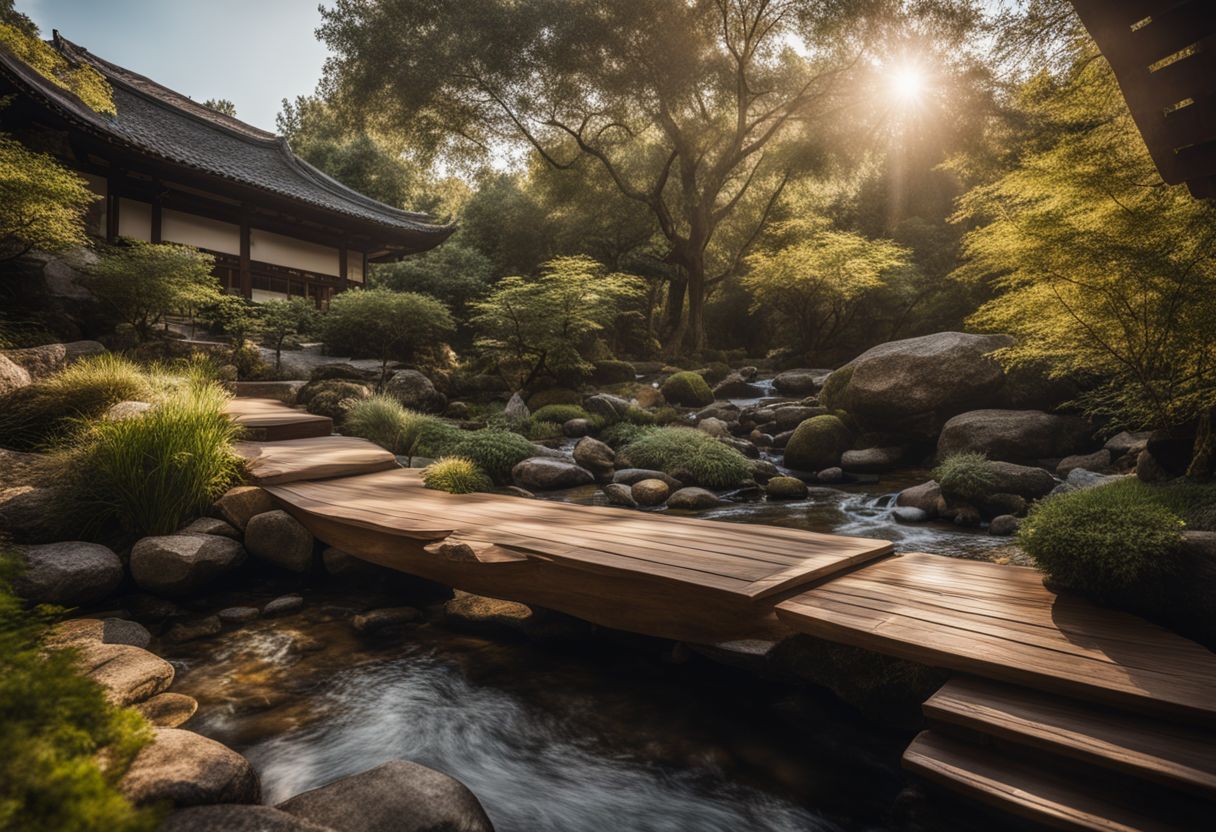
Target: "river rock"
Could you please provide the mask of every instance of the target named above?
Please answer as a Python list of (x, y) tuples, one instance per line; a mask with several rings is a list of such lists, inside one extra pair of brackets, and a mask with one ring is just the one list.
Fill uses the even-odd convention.
[(766, 483), (773, 478), (781, 475), (780, 469), (768, 459), (754, 459), (751, 463), (752, 478), (760, 483)]
[(623, 506), (631, 508), (636, 508), (638, 504), (633, 498), (630, 486), (620, 483), (609, 483), (603, 487), (603, 491), (609, 504)]
[(1105, 443), (1104, 448), (1110, 452), (1113, 458), (1128, 456), (1136, 457), (1146, 446), (1152, 435), (1152, 431), (1132, 432), (1124, 431), (1112, 437)]
[(384, 393), (394, 398), (407, 408), (415, 411), (439, 413), (443, 411), (447, 403), (446, 396), (436, 390), (431, 381), (419, 371), (406, 369), (395, 372), (384, 386)]
[(1083, 469), (1097, 473), (1104, 473), (1110, 468), (1112, 461), (1112, 453), (1106, 447), (1090, 454), (1067, 456), (1056, 467), (1056, 474), (1061, 478), (1067, 478), (1073, 469)]
[(845, 477), (843, 469), (839, 467), (829, 467), (818, 472), (816, 479), (823, 484), (836, 484), (844, 481)]
[(196, 534), (179, 534), (143, 538), (131, 549), (130, 566), (133, 579), (140, 588), (149, 592), (171, 596), (182, 596), (198, 592), (216, 579), (236, 569), (245, 559), (245, 551), (239, 542), (226, 537)]
[(241, 540), (241, 532), (236, 528), (224, 520), (213, 517), (200, 517), (179, 529), (177, 534), (201, 534), (222, 536), (236, 540)]
[(1082, 490), (1107, 485), (1124, 478), (1119, 475), (1111, 475), (1098, 473), (1081, 468), (1076, 468), (1070, 472), (1065, 482), (1073, 490)]
[(985, 515), (991, 517), (1006, 515), (1021, 516), (1025, 514), (1027, 507), (1027, 499), (1018, 494), (998, 492), (987, 496), (983, 501), (982, 510)]
[(119, 618), (109, 617), (102, 620), (101, 635), (101, 642), (108, 644), (122, 644), (147, 649), (151, 643), (152, 637), (151, 633), (147, 628), (135, 621)]
[(1039, 411), (989, 410), (971, 411), (952, 417), (943, 428), (936, 447), (939, 459), (953, 453), (966, 452), (982, 453), (994, 460), (1017, 462), (1051, 458), (1058, 459), (1078, 452), (1090, 444), (1092, 429), (1088, 422), (1078, 416), (1049, 414)]
[(313, 559), (314, 537), (306, 528), (285, 511), (273, 510), (256, 515), (250, 519), (245, 530), (245, 545), (249, 552), (259, 558), (294, 573), (303, 574), (310, 570)]
[(591, 472), (598, 480), (611, 476), (615, 463), (615, 453), (612, 448), (605, 443), (591, 437), (583, 437), (575, 446), (573, 450), (573, 456), (576, 463)]
[[(49, 542), (60, 536), (56, 528), (62, 515), (63, 497), (60, 491), (53, 487), (24, 485), (0, 490), (0, 531), (13, 540), (34, 543)], [(0, 457), (5, 453), (0, 448)]]
[(931, 519), (931, 515), (922, 509), (908, 506), (897, 506), (892, 510), (892, 514), (898, 521), (908, 523), (917, 523), (926, 521)]
[(710, 417), (701, 420), (697, 425), (697, 429), (715, 438), (726, 437), (730, 435), (730, 431), (727, 423), (720, 419), (715, 417)]
[(582, 418), (575, 418), (565, 421), (562, 425), (562, 434), (569, 438), (577, 438), (587, 436), (591, 431), (591, 423), (588, 419)]
[(269, 494), (262, 488), (254, 486), (239, 486), (231, 489), (218, 499), (212, 508), (212, 513), (243, 532), (249, 520), (258, 514), (273, 510), (274, 506)]
[(369, 634), (402, 627), (406, 624), (412, 623), (422, 618), (422, 612), (412, 607), (394, 607), (374, 610), (355, 616), (352, 621), (352, 625), (358, 633)]
[(1001, 366), (988, 354), (1013, 344), (1013, 339), (1004, 335), (979, 335), (955, 332), (942, 332), (929, 335), (884, 343), (870, 349), (836, 372), (826, 382), (827, 389), (834, 390), (833, 399), (824, 402), (834, 408), (844, 408), (866, 430), (892, 431), (921, 440), (931, 440), (946, 421), (957, 414), (996, 403), (1005, 379)]
[(702, 510), (715, 507), (721, 504), (721, 499), (713, 492), (703, 488), (695, 487), (687, 487), (676, 490), (667, 498), (668, 508), (686, 510)]
[(256, 772), (244, 757), (221, 744), (186, 730), (174, 728), (156, 728), (153, 742), (140, 751), (119, 783), (119, 789), (131, 802), (141, 806), (164, 803), (179, 807), (214, 804), (256, 803), (260, 796), (260, 785)]
[(1015, 516), (1006, 514), (995, 517), (990, 521), (989, 528), (989, 534), (996, 536), (1011, 536), (1017, 533), (1020, 523), (1019, 519)]
[(773, 380), (774, 388), (780, 393), (790, 396), (800, 396), (816, 393), (822, 386), (827, 377), (831, 374), (832, 370), (816, 369), (792, 369), (779, 373)]
[(255, 805), (225, 804), (226, 805), (198, 806), (187, 808), (171, 813), (158, 828), (157, 832), (333, 832), (332, 827), (323, 827), (269, 806)]
[(668, 497), (671, 492), (670, 488), (662, 479), (643, 479), (631, 485), (631, 496), (638, 505), (647, 507), (661, 505)]
[(656, 479), (663, 481), (672, 491), (682, 487), (682, 483), (677, 479), (661, 471), (647, 469), (625, 468), (616, 471), (613, 475), (613, 482), (628, 485), (632, 485), (643, 480)]
[(223, 625), (217, 614), (192, 620), (176, 623), (166, 632), (164, 638), (171, 643), (184, 643), (214, 636), (222, 631)]
[(809, 419), (799, 424), (785, 446), (784, 462), (787, 467), (802, 471), (815, 471), (838, 466), (844, 451), (848, 450), (851, 440), (849, 430), (837, 416), (821, 415)]
[(631, 406), (629, 401), (620, 397), (605, 393), (599, 393), (589, 397), (584, 401), (583, 406), (587, 413), (600, 416), (611, 421), (617, 421), (625, 418)]
[(992, 473), (993, 479), (992, 492), (1015, 494), (1029, 500), (1037, 499), (1046, 496), (1056, 487), (1058, 481), (1047, 471), (1038, 467), (1018, 465), (1014, 463), (997, 461), (988, 463), (988, 468)]
[(197, 710), (198, 704), (194, 698), (180, 693), (166, 692), (155, 695), (135, 706), (138, 711), (156, 727), (176, 728), (189, 720)]
[(262, 609), (262, 616), (271, 617), (293, 613), (299, 610), (303, 607), (304, 601), (303, 597), (297, 594), (289, 594), (274, 599), (266, 604)]
[(110, 701), (118, 705), (128, 705), (144, 701), (166, 690), (173, 682), (174, 670), (171, 664), (150, 652), (141, 648), (123, 644), (106, 644), (94, 641), (74, 645), (80, 670), (103, 687)]
[(14, 578), (14, 587), (20, 596), (34, 602), (71, 606), (77, 606), (99, 600), (113, 593), (122, 582), (123, 572), (122, 563), (113, 550), (99, 544), (80, 541), (67, 541), (21, 547), (19, 551), (26, 567)]
[(257, 607), (243, 606), (236, 606), (221, 609), (216, 613), (217, 617), (223, 625), (230, 626), (237, 626), (257, 619), (260, 615), (260, 611)]
[(896, 505), (920, 509), (925, 512), (931, 517), (937, 514), (939, 502), (943, 499), (940, 487), (934, 479), (925, 483), (905, 489), (896, 496)]
[(532, 490), (550, 490), (568, 488), (591, 483), (595, 479), (591, 472), (575, 463), (553, 458), (536, 456), (526, 459), (516, 464), (512, 470), (512, 476), (517, 485)]
[(396, 760), (298, 795), (280, 804), (280, 810), (338, 832), (493, 832), (492, 824), (478, 800), (468, 788), (454, 778), (416, 763)]
[(456, 590), (453, 597), (444, 603), (444, 613), (447, 618), (469, 625), (482, 625), (522, 630), (531, 622), (534, 616), (533, 610), (525, 604), (482, 596)]
[(760, 454), (759, 450), (755, 444), (745, 439), (732, 436), (720, 436), (717, 441), (734, 449), (750, 459), (757, 459)]
[(25, 368), (13, 361), (4, 354), (0, 352), (0, 397), (7, 395), (13, 391), (30, 385), (32, 381), (30, 374)]
[(99, 342), (86, 340), (63, 343), (57, 343), (6, 351), (7, 358), (25, 369), (33, 380), (40, 380), (56, 373), (82, 358), (107, 353), (106, 348)]
[(875, 473), (888, 471), (898, 466), (903, 456), (903, 449), (899, 447), (875, 447), (862, 450), (848, 450), (843, 453), (841, 459), (841, 467), (848, 471), (863, 473)]
[(103, 419), (107, 421), (121, 421), (141, 417), (153, 408), (152, 404), (146, 402), (130, 400), (118, 402), (108, 408), (103, 415)]
[(762, 396), (765, 392), (757, 385), (753, 384), (741, 373), (736, 371), (729, 374), (721, 381), (713, 387), (713, 394), (717, 399), (734, 398), (756, 398)]
[(809, 419), (819, 416), (827, 415), (829, 411), (824, 407), (799, 405), (783, 405), (773, 409), (773, 422), (776, 426), (777, 431), (783, 432), (795, 429), (804, 422)]
[(786, 499), (795, 500), (804, 499), (807, 495), (808, 491), (806, 483), (801, 479), (789, 476), (776, 476), (769, 479), (765, 486), (765, 491), (769, 499)]

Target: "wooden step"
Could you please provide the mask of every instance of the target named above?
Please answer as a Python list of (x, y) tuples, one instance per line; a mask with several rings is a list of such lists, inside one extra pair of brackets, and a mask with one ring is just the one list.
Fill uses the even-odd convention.
[(245, 429), (245, 438), (254, 441), (280, 441), (332, 435), (334, 422), (329, 417), (312, 414), (299, 410), (273, 399), (237, 397), (229, 400), (225, 411), (231, 420)]
[(912, 553), (869, 564), (787, 599), (776, 607), (779, 618), (794, 630), (922, 663), (1171, 719), (1216, 726), (1216, 653), (1136, 616), (1096, 605), (1080, 597), (1050, 592), (1034, 569)]
[(390, 452), (362, 438), (330, 435), (300, 439), (266, 442), (252, 442), (244, 441), (235, 443), (235, 451), (243, 458), (250, 483), (262, 485), (273, 485), (308, 480), (318, 480), (372, 473), (399, 468), (396, 457)]
[(1046, 761), (1013, 753), (1007, 748), (974, 744), (930, 730), (921, 733), (903, 754), (903, 767), (931, 782), (988, 805), (1051, 828), (1095, 832), (1179, 832), (1209, 827), (1213, 805), (1170, 793), (1142, 790), (1111, 774), (1109, 779), (1087, 776), (1086, 767), (1075, 763), (1060, 768)]
[(1189, 728), (1091, 704), (978, 678), (958, 677), (948, 682), (924, 704), (924, 713), (933, 725), (953, 725), (1082, 761), (1212, 799), (1216, 797), (1216, 733), (1196, 727)]

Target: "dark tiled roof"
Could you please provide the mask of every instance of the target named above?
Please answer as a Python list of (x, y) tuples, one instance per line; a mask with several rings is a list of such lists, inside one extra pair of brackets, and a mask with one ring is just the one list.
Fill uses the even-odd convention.
[(111, 116), (98, 113), (0, 48), (0, 65), (67, 117), (95, 129), (111, 139), (155, 157), (329, 211), (405, 234), (426, 249), (450, 235), (454, 227), (435, 223), (426, 215), (393, 208), (348, 188), (295, 156), (285, 139), (215, 111), (135, 73), (98, 58), (56, 34), (53, 44), (67, 59), (95, 67), (110, 83), (117, 115)]

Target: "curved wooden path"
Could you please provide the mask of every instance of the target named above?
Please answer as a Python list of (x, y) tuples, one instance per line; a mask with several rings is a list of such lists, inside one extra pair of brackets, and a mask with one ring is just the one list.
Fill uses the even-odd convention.
[(423, 489), (418, 471), (396, 468), (388, 453), (362, 440), (333, 436), (317, 418), (272, 401), (235, 399), (230, 412), (264, 439), (240, 444), (250, 477), (324, 542), (364, 559), (465, 590), (554, 609), (604, 626), (699, 643), (783, 638), (797, 631), (960, 673), (924, 704), (927, 727), (905, 752), (905, 766), (925, 779), (1050, 828), (1116, 831), (1206, 829), (1216, 802), (1216, 654), (1140, 618), (1047, 590), (1035, 570), (914, 553), (895, 556), (887, 542), (612, 508), (588, 507), (495, 494), (453, 495)]

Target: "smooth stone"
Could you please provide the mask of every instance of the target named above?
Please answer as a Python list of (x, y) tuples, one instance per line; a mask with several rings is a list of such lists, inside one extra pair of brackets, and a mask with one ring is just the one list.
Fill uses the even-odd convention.
[(180, 693), (167, 692), (156, 695), (136, 705), (136, 709), (156, 727), (175, 728), (187, 722), (197, 710), (198, 704), (194, 698)]
[(667, 500), (668, 507), (673, 509), (690, 510), (702, 510), (718, 506), (723, 501), (714, 493), (706, 489), (697, 487), (685, 487), (672, 492)]
[(143, 538), (131, 549), (130, 568), (135, 584), (145, 591), (163, 595), (182, 596), (197, 592), (218, 578), (236, 569), (245, 559), (245, 551), (239, 542), (226, 537), (195, 534), (179, 534)]
[(790, 396), (797, 396), (815, 393), (820, 389), (832, 371), (823, 369), (812, 369), (800, 368), (781, 372), (773, 380), (774, 388), (781, 393)]
[(106, 690), (107, 698), (116, 705), (127, 705), (141, 702), (166, 690), (172, 683), (175, 673), (173, 666), (163, 659), (144, 649), (129, 645), (93, 642), (75, 645), (79, 666), (83, 672)]
[(610, 483), (604, 486), (603, 490), (609, 504), (623, 506), (631, 508), (636, 508), (638, 504), (633, 498), (631, 487), (621, 483)]
[(1027, 511), (1027, 500), (1018, 494), (1006, 493), (997, 493), (988, 496), (983, 502), (982, 509), (987, 516), (994, 517), (1005, 515), (1021, 516)]
[(368, 634), (402, 626), (417, 621), (422, 618), (422, 614), (418, 609), (411, 607), (393, 607), (373, 610), (356, 616), (351, 620), (354, 628), (358, 633)]
[(843, 482), (844, 478), (844, 471), (839, 467), (830, 467), (818, 472), (817, 479), (820, 483), (836, 483)]
[(732, 436), (722, 436), (717, 438), (719, 442), (735, 449), (750, 459), (758, 459), (760, 454), (758, 447), (752, 442), (748, 440)]
[(446, 617), (467, 624), (478, 625), (499, 626), (522, 631), (533, 619), (534, 611), (525, 604), (482, 596), (457, 590), (453, 598), (444, 603), (444, 613)]
[(310, 570), (313, 559), (314, 537), (302, 524), (283, 510), (273, 510), (256, 515), (250, 519), (245, 530), (245, 546), (252, 555), (294, 573), (303, 574)]
[(33, 380), (39, 380), (56, 373), (82, 358), (107, 353), (106, 347), (97, 341), (83, 340), (79, 341), (46, 344), (33, 347), (9, 350), (5, 351), (6, 357), (26, 370)]
[(809, 406), (793, 404), (776, 407), (773, 411), (773, 419), (780, 433), (796, 429), (802, 422), (815, 417), (829, 414), (829, 409), (818, 406)]
[(1058, 477), (1065, 479), (1074, 469), (1083, 469), (1097, 473), (1104, 473), (1112, 464), (1112, 452), (1105, 447), (1093, 453), (1081, 455), (1074, 455), (1066, 457), (1059, 462), (1055, 470)]
[(257, 805), (224, 804), (218, 805), (190, 807), (171, 813), (158, 828), (156, 832), (333, 832), (332, 828), (320, 826), (269, 806)]
[(633, 468), (618, 469), (613, 475), (612, 481), (619, 484), (632, 485), (638, 482), (649, 479), (658, 479), (667, 484), (670, 489), (674, 490), (682, 487), (682, 483), (673, 477), (661, 471)]
[(765, 492), (770, 499), (795, 500), (804, 499), (807, 495), (808, 491), (806, 483), (799, 478), (788, 476), (776, 476), (769, 479), (765, 486)]
[(887, 471), (897, 467), (902, 460), (904, 452), (902, 447), (875, 447), (862, 450), (848, 450), (843, 453), (841, 459), (841, 466), (844, 470), (865, 473), (875, 473)]
[(941, 488), (936, 481), (931, 480), (925, 483), (907, 488), (900, 492), (896, 498), (897, 506), (916, 508), (924, 512), (930, 517), (936, 516), (939, 502), (942, 498)]
[(1104, 449), (1108, 450), (1114, 459), (1125, 456), (1135, 456), (1147, 447), (1149, 441), (1153, 434), (1153, 431), (1130, 432), (1124, 431), (1110, 438), (1104, 445)]
[(988, 529), (990, 534), (996, 536), (1011, 536), (1017, 533), (1020, 525), (1019, 519), (1015, 516), (1008, 514), (995, 517), (991, 520)]
[(128, 770), (119, 782), (119, 790), (136, 805), (143, 806), (162, 803), (180, 807), (215, 804), (256, 803), (260, 796), (260, 784), (256, 772), (244, 757), (219, 743), (187, 730), (175, 728), (156, 728), (153, 742), (139, 751)]
[(4, 354), (0, 352), (0, 396), (5, 396), (18, 389), (28, 386), (33, 382), (29, 372), (25, 368), (13, 361)]
[(749, 377), (740, 372), (736, 371), (729, 374), (720, 382), (713, 387), (714, 398), (755, 398), (763, 395), (763, 389), (749, 381)]
[(631, 485), (631, 496), (639, 506), (656, 506), (663, 503), (671, 492), (670, 488), (662, 479), (643, 479)]
[(576, 463), (589, 471), (598, 478), (603, 478), (611, 475), (615, 465), (615, 453), (612, 448), (602, 441), (589, 437), (584, 437), (574, 446), (573, 456)]
[(988, 462), (988, 468), (993, 477), (992, 492), (998, 493), (1016, 494), (1028, 500), (1038, 499), (1050, 493), (1058, 483), (1050, 472), (1041, 468), (1000, 461)]
[(325, 786), (307, 791), (279, 804), (278, 809), (336, 832), (493, 832), (493, 827), (481, 804), (468, 788), (450, 776), (413, 762), (394, 760), (358, 774), (342, 778)]
[(383, 392), (395, 399), (407, 408), (416, 411), (438, 413), (443, 411), (447, 404), (447, 397), (436, 390), (432, 382), (426, 376), (415, 370), (405, 369), (394, 372), (384, 386)]
[(704, 433), (717, 438), (730, 436), (730, 430), (727, 422), (715, 417), (710, 417), (702, 420), (697, 424), (697, 429)]
[(591, 423), (588, 419), (580, 418), (574, 418), (563, 423), (562, 428), (563, 435), (569, 438), (573, 438), (586, 437), (591, 431)]
[(298, 611), (303, 607), (304, 601), (302, 596), (295, 594), (291, 594), (276, 598), (266, 604), (262, 609), (262, 615), (269, 617), (288, 614)]
[(1080, 468), (1070, 471), (1065, 483), (1072, 488), (1078, 490), (1093, 488), (1102, 486), (1116, 482), (1124, 478), (1120, 475), (1110, 475), (1098, 473)]
[(173, 625), (164, 636), (167, 641), (175, 643), (183, 643), (213, 636), (220, 633), (223, 625), (217, 614), (192, 621), (182, 622)]
[(512, 477), (519, 486), (532, 490), (550, 490), (568, 488), (591, 483), (595, 478), (591, 472), (573, 462), (547, 457), (535, 456), (517, 463), (512, 470)]
[(989, 459), (1014, 462), (1053, 458), (1059, 459), (1078, 452), (1091, 444), (1092, 426), (1079, 416), (1050, 414), (1043, 411), (984, 409), (966, 412), (953, 417), (944, 426), (937, 442), (937, 455), (940, 460), (953, 453), (972, 452), (985, 454)]
[(216, 615), (222, 624), (229, 626), (244, 624), (257, 619), (260, 615), (260, 611), (257, 607), (241, 606), (230, 607), (219, 610)]
[(230, 538), (236, 540), (241, 540), (241, 532), (229, 523), (221, 519), (213, 517), (200, 517), (178, 530), (177, 534), (204, 534)]
[(259, 514), (273, 510), (273, 502), (268, 492), (258, 486), (239, 486), (229, 490), (212, 505), (213, 513), (237, 529), (243, 531), (251, 518)]
[(145, 649), (151, 644), (152, 634), (147, 628), (137, 622), (125, 619), (113, 617), (107, 617), (102, 620), (101, 641), (106, 644), (123, 644)]
[(758, 482), (768, 482), (773, 478), (781, 475), (780, 469), (768, 459), (754, 459), (751, 464), (752, 477)]
[(35, 602), (69, 606), (78, 606), (102, 599), (114, 592), (123, 581), (123, 565), (114, 551), (99, 544), (81, 541), (67, 541), (20, 547), (18, 551), (23, 559), (25, 568), (15, 578), (12, 585), (21, 597)]
[(600, 393), (589, 397), (583, 403), (583, 407), (586, 412), (592, 415), (597, 415), (610, 420), (619, 420), (625, 417), (631, 406), (629, 401), (620, 397), (605, 393)]

